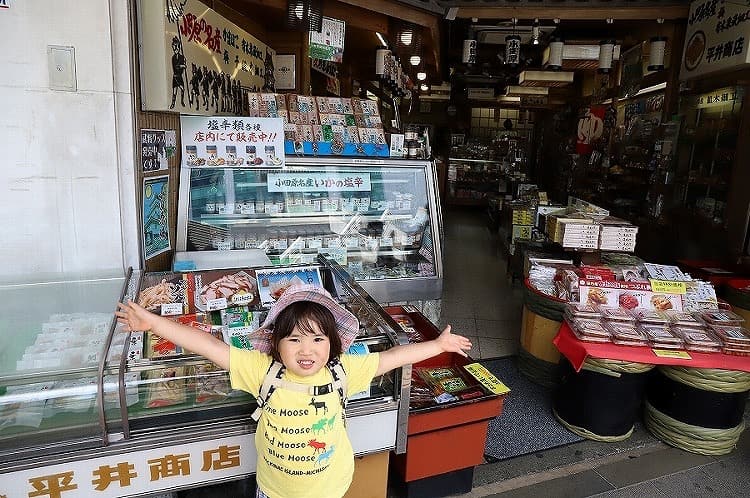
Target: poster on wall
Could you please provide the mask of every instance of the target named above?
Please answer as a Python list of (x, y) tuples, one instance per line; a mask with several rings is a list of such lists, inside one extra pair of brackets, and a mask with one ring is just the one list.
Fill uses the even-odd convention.
[(584, 114), (579, 120), (577, 128), (576, 154), (590, 154), (593, 150), (593, 143), (602, 137), (604, 129), (604, 118), (606, 111), (606, 106), (591, 106), (585, 110)]
[(171, 249), (169, 234), (169, 223), (168, 219), (169, 209), (169, 176), (146, 177), (143, 181), (143, 212), (142, 210), (144, 255), (145, 261)]
[(283, 166), (285, 162), (283, 118), (226, 117), (181, 116), (182, 167), (250, 166)]
[(166, 170), (168, 169), (168, 159), (174, 156), (176, 144), (176, 134), (175, 130), (163, 130), (141, 129), (141, 156), (142, 172), (148, 172)]
[(274, 58), (275, 51), (198, 0), (138, 0), (139, 53), (143, 111), (170, 111), (191, 114), (216, 115), (242, 115), (245, 92), (275, 92)]
[(323, 16), (321, 32), (309, 32), (309, 57), (315, 59), (320, 59), (334, 62), (341, 63), (343, 58), (345, 34), (345, 21), (324, 17)]
[(277, 54), (274, 58), (275, 82), (276, 90), (292, 90), (296, 89), (296, 56), (293, 54)]
[(728, 2), (716, 0), (702, 0), (692, 2), (689, 15), (679, 79), (685, 80), (720, 71), (733, 70), (750, 64), (750, 53), (747, 48), (750, 41), (750, 6), (745, 2)]

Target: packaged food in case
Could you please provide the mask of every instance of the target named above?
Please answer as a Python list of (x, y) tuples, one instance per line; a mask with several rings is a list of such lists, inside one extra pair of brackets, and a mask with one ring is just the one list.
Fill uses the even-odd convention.
[(649, 343), (652, 347), (662, 349), (682, 349), (684, 344), (682, 338), (676, 336), (671, 332), (669, 328), (663, 325), (656, 324), (640, 323), (637, 329), (645, 334), (649, 341)]
[(228, 396), (231, 390), (228, 374), (216, 365), (211, 363), (199, 365), (194, 367), (195, 383), (195, 402), (199, 404), (223, 400)]
[(676, 326), (678, 327), (672, 327), (671, 331), (676, 335), (681, 337), (685, 343), (685, 349), (700, 352), (712, 352), (721, 351), (722, 347), (722, 342), (718, 339), (710, 332), (706, 330), (701, 331), (693, 328)]
[(580, 318), (597, 319), (601, 317), (601, 313), (597, 307), (590, 304), (580, 303), (567, 303), (565, 311), (571, 318)]
[(604, 328), (599, 320), (572, 318), (566, 318), (566, 319), (574, 333), (579, 340), (590, 342), (610, 342), (610, 332)]
[(640, 323), (657, 325), (666, 326), (669, 322), (668, 318), (663, 312), (655, 310), (639, 309), (634, 310), (629, 311), (635, 319)]
[(610, 332), (612, 342), (619, 345), (640, 346), (648, 345), (648, 340), (645, 334), (631, 323), (623, 322), (612, 321), (605, 323), (605, 328)]
[(666, 312), (666, 315), (672, 325), (682, 327), (701, 329), (705, 329), (705, 323), (689, 312), (683, 311), (675, 311), (673, 310)]
[(629, 312), (620, 308), (602, 307), (599, 310), (603, 319), (611, 321), (624, 322), (634, 324), (636, 320)]
[(750, 350), (750, 331), (744, 327), (734, 326), (712, 326), (711, 329), (723, 342), (726, 347), (737, 349), (746, 349)]
[(253, 270), (222, 270), (220, 271), (203, 271), (190, 274), (192, 280), (188, 294), (188, 303), (191, 311), (203, 312), (224, 309), (233, 305), (253, 305), (259, 303), (258, 288)]
[(187, 284), (183, 274), (168, 272), (162, 273), (145, 274), (136, 302), (148, 310), (155, 313), (163, 315), (178, 315), (187, 312), (186, 305), (186, 294)]
[(186, 391), (184, 373), (186, 367), (172, 367), (164, 369), (153, 370), (146, 373), (145, 378), (147, 386), (146, 403), (146, 407), (153, 408), (169, 406), (184, 403), (186, 398)]
[(702, 319), (711, 325), (728, 326), (740, 326), (745, 320), (743, 317), (731, 311), (725, 310), (712, 310), (710, 311), (706, 311), (701, 314)]

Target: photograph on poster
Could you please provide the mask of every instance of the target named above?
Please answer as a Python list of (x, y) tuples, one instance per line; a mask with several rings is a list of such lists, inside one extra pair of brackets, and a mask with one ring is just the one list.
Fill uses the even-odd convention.
[(148, 177), (143, 179), (143, 198), (142, 202), (143, 208), (142, 214), (143, 228), (144, 259), (147, 260), (171, 249), (169, 234), (169, 223), (168, 219), (169, 205), (169, 176)]

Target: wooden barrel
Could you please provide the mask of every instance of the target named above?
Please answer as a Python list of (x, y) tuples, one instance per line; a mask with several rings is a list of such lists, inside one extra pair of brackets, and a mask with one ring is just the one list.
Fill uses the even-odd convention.
[(649, 379), (644, 407), (644, 422), (649, 431), (666, 443), (689, 452), (706, 455), (721, 455), (729, 453), (735, 448), (741, 434), (745, 428), (744, 413), (750, 387), (750, 373), (739, 371), (671, 366), (659, 366)]
[(750, 322), (750, 279), (732, 279), (727, 281), (723, 288), (725, 300), (732, 306), (732, 311), (742, 316), (746, 321), (746, 327)]
[(557, 366), (561, 356), (551, 341), (558, 333), (563, 317), (565, 301), (544, 294), (535, 289), (531, 283), (526, 278), (524, 292), (524, 302), (521, 325), (519, 357), (519, 371), (531, 380), (541, 385), (551, 387), (557, 384)]
[(587, 358), (580, 372), (577, 372), (566, 358), (562, 358), (560, 364), (560, 381), (553, 398), (553, 413), (559, 422), (571, 431), (585, 438), (605, 442), (617, 442), (628, 438), (632, 434), (635, 422), (639, 416), (648, 372), (653, 369), (654, 365), (615, 360)]

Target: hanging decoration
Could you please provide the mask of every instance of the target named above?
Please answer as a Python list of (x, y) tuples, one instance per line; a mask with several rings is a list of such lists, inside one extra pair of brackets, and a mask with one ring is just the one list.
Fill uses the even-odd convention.
[(613, 63), (614, 48), (616, 44), (616, 40), (601, 40), (599, 47), (599, 52), (598, 73), (607, 74), (611, 71)]
[(476, 64), (477, 46), (477, 41), (473, 39), (465, 39), (463, 43), (462, 62), (466, 64)]
[(556, 70), (562, 69), (563, 59), (564, 42), (561, 37), (556, 37), (552, 38), (548, 46), (549, 54), (547, 66), (546, 65), (547, 69)]
[[(648, 71), (658, 71), (665, 68), (664, 62), (666, 49), (667, 37), (658, 35), (650, 38), (650, 50)], [(660, 29), (664, 21), (663, 17), (662, 18), (657, 19)]]
[(520, 36), (513, 34), (515, 35), (509, 35), (505, 37), (506, 44), (505, 63), (512, 67), (516, 67), (520, 64), (521, 44), (521, 40)]
[(286, 26), (289, 30), (296, 31), (303, 31), (320, 32), (322, 29), (322, 22), (323, 18), (322, 11), (322, 0), (287, 0), (287, 5)]

